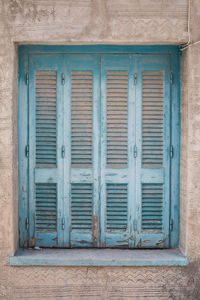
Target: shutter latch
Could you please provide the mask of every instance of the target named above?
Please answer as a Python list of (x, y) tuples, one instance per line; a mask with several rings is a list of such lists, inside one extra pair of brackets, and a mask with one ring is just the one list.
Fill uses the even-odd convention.
[(25, 221), (26, 230), (28, 231), (29, 227), (29, 221), (28, 216)]
[(137, 83), (137, 73), (134, 73), (134, 85), (138, 84)]
[(62, 230), (66, 229), (65, 228), (65, 220), (66, 219), (62, 218)]
[(63, 72), (61, 75), (61, 80), (63, 86), (65, 83), (65, 74)]
[(26, 84), (28, 87), (29, 81), (29, 73), (27, 71), (26, 76)]
[(174, 148), (171, 144), (170, 149), (170, 157), (173, 158), (174, 154)]
[(25, 150), (25, 155), (28, 159), (29, 155), (29, 147), (30, 146), (26, 145)]
[(170, 231), (173, 231), (173, 219), (170, 219)]
[(170, 83), (172, 86), (173, 82), (173, 72), (170, 72)]
[(137, 146), (135, 144), (134, 148), (134, 152), (133, 150), (134, 154), (133, 152), (135, 159), (137, 156)]
[(65, 156), (65, 146), (62, 146), (61, 151), (62, 158), (66, 157)]

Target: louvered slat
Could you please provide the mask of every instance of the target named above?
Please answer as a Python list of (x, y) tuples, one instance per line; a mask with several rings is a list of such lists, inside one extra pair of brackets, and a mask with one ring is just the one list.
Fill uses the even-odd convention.
[(162, 229), (163, 217), (163, 188), (162, 184), (142, 184), (142, 229), (146, 231), (161, 231)]
[(72, 71), (71, 74), (71, 161), (72, 167), (76, 167), (85, 168), (92, 166), (92, 110), (93, 88), (93, 75), (92, 71)]
[(85, 230), (90, 230), (92, 229), (93, 201), (93, 195), (92, 184), (88, 183), (75, 183), (71, 185), (71, 223), (72, 229)]
[(108, 185), (107, 183), (107, 195), (106, 214), (106, 218), (107, 230), (126, 230), (127, 228), (127, 184), (113, 184), (109, 183)]
[(128, 71), (108, 71), (106, 80), (107, 92), (106, 90), (107, 96), (107, 167), (112, 168), (127, 168), (127, 141), (128, 103)]
[(57, 229), (57, 188), (56, 184), (37, 183), (36, 186), (36, 217), (35, 221), (36, 231), (43, 232), (47, 232), (56, 231)]
[(45, 168), (52, 167), (56, 167), (56, 146), (57, 136), (56, 138), (57, 130), (57, 103), (56, 75), (56, 71), (40, 71), (36, 73), (35, 79), (36, 95), (36, 166)]
[(163, 164), (163, 115), (163, 72), (146, 72), (148, 71), (142, 73), (142, 87), (143, 85), (142, 94), (142, 164), (143, 168), (162, 168)]

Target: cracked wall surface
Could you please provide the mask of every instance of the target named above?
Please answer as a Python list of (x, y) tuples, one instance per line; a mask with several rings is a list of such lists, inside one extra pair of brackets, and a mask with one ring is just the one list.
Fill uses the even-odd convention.
[[(200, 43), (190, 47), (182, 54), (181, 131), (181, 219), (180, 246), (189, 255), (190, 263), (189, 267), (9, 267), (8, 256), (13, 254), (18, 244), (18, 230), (17, 161), (17, 44), (95, 44), (178, 44), (188, 42), (188, 0), (76, 0), (0, 0), (0, 171), (0, 299), (32, 299), (132, 299), (200, 299), (200, 208), (199, 203), (200, 187), (199, 183), (200, 171)], [(199, 21), (200, 9), (199, 0), (193, 0), (191, 7), (191, 39), (193, 43), (199, 39)]]

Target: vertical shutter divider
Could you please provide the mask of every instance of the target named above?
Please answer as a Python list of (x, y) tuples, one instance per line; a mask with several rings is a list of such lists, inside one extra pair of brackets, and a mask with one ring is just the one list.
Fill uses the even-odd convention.
[(29, 165), (29, 234), (30, 246), (49, 247), (54, 247), (63, 246), (63, 239), (61, 225), (63, 193), (63, 177), (61, 159), (61, 145), (63, 144), (62, 135), (62, 118), (63, 118), (61, 106), (63, 99), (60, 77), (61, 75), (62, 55), (46, 55), (42, 56), (34, 55), (30, 55), (29, 64), (30, 71), (29, 82)]
[(70, 164), (71, 166), (69, 178), (70, 190), (70, 217), (71, 221), (70, 230), (70, 241), (71, 247), (96, 247), (98, 244), (98, 239), (94, 235), (94, 227), (93, 220), (95, 220), (95, 227), (98, 227), (97, 223), (99, 218), (98, 204), (99, 198), (99, 168), (98, 157), (99, 142), (97, 117), (98, 111), (97, 107), (99, 104), (99, 55), (69, 55), (67, 58), (67, 63), (70, 85), (70, 91), (67, 100), (71, 102), (71, 138), (70, 145), (71, 159)]
[(134, 178), (130, 178), (130, 170), (133, 166), (133, 157), (130, 159), (134, 136), (130, 134), (128, 127), (129, 125), (129, 101), (133, 101), (130, 97), (132, 96), (133, 82), (130, 81), (130, 75), (133, 75), (133, 70), (130, 71), (130, 66), (132, 66), (132, 56), (126, 55), (102, 55), (101, 74), (101, 160), (101, 222), (102, 226), (101, 233), (101, 242), (103, 247), (128, 247), (131, 229), (130, 223), (131, 219), (130, 204), (130, 197), (133, 193), (131, 185)]
[(144, 55), (137, 57), (137, 65), (138, 81), (136, 93), (137, 105), (136, 123), (137, 125), (137, 144), (139, 149), (136, 161), (136, 185), (137, 213), (138, 226), (136, 238), (136, 247), (148, 248), (153, 247), (163, 248), (169, 246), (169, 215), (170, 187), (169, 183), (170, 179), (170, 136), (169, 132), (170, 128), (170, 61), (170, 57), (166, 55)]

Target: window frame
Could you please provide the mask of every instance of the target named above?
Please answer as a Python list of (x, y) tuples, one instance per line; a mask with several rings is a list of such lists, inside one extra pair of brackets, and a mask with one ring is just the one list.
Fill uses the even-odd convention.
[(159, 45), (149, 46), (142, 46), (102, 45), (67, 45), (69, 46), (61, 45), (57, 46), (43, 45), (21, 45), (18, 49), (19, 64), (18, 85), (19, 92), (18, 101), (18, 141), (19, 181), (19, 227), (20, 247), (27, 247), (28, 235), (28, 159), (27, 160), (28, 152), (27, 144), (28, 146), (28, 117), (28, 87), (27, 83), (28, 79), (27, 75), (28, 67), (28, 60), (29, 54), (37, 53), (38, 54), (61, 54), (65, 53), (72, 54), (78, 53), (99, 54), (155, 54), (169, 54), (171, 58), (171, 92), (171, 141), (172, 151), (171, 153), (173, 157), (171, 161), (171, 179), (170, 200), (170, 225), (171, 229), (170, 236), (170, 248), (174, 248), (178, 247), (179, 239), (180, 216), (179, 209), (180, 185), (180, 52), (178, 46), (163, 46)]

